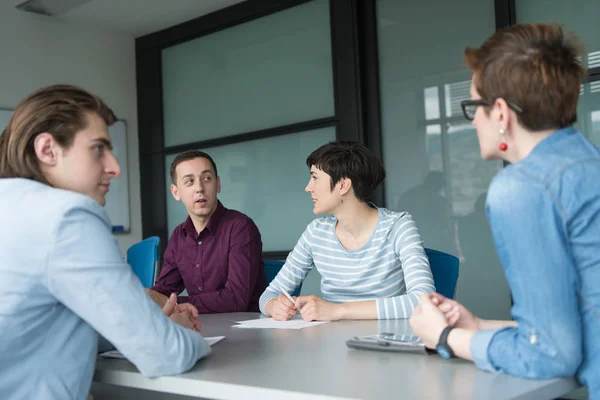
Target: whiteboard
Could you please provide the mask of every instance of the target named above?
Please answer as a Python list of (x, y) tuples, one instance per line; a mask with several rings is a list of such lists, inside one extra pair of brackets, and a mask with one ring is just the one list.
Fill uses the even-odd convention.
[(129, 183), (128, 180), (127, 155), (126, 124), (124, 120), (119, 120), (109, 127), (109, 134), (113, 147), (113, 152), (118, 162), (121, 169), (121, 175), (110, 180), (110, 189), (106, 196), (106, 209), (113, 227), (113, 233), (126, 233), (130, 231)]
[[(126, 122), (120, 119), (119, 121), (109, 127), (109, 133), (113, 146), (113, 152), (121, 168), (121, 172), (120, 176), (111, 180), (110, 190), (107, 194), (106, 199), (106, 209), (113, 227), (113, 232), (118, 233), (125, 233), (130, 231), (130, 218), (127, 159)], [(0, 109), (0, 134), (9, 122), (12, 114), (12, 110)]]

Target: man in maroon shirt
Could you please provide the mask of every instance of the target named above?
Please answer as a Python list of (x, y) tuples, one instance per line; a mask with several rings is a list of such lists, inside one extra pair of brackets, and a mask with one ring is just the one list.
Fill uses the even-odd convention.
[(168, 243), (164, 256), (164, 264), (155, 285), (147, 292), (161, 306), (165, 303), (171, 293), (181, 293), (185, 287), (189, 296), (178, 296), (178, 303), (191, 303), (197, 308), (199, 313), (210, 313), (259, 311), (258, 302), (260, 296), (266, 287), (262, 255), (262, 243), (259, 231), (252, 219), (237, 211), (225, 208), (217, 198), (220, 188), (220, 181), (215, 163), (209, 155), (203, 152), (194, 150), (184, 152), (176, 156), (171, 165), (170, 172), (172, 181), (171, 192), (175, 199), (182, 202), (190, 215), (183, 223), (175, 228)]

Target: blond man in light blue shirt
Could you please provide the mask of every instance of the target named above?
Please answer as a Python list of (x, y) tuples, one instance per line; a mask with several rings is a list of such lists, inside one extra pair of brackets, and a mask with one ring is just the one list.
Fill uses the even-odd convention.
[(94, 369), (99, 333), (111, 342), (147, 377), (185, 372), (211, 350), (200, 333), (195, 310), (169, 304), (165, 313), (148, 297), (138, 279), (124, 262), (110, 228), (110, 222), (103, 207), (111, 179), (119, 175), (120, 169), (111, 149), (107, 128), (115, 119), (114, 114), (100, 99), (76, 87), (63, 85), (42, 89), (30, 95), (17, 107), (9, 124), (0, 137), (0, 224), (3, 228), (0, 237), (0, 299), (0, 399), (84, 399), (89, 391)]

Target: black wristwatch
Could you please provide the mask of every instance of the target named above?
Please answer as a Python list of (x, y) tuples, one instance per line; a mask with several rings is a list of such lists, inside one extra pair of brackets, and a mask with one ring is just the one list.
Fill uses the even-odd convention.
[(447, 326), (442, 332), (438, 343), (436, 347), (436, 350), (439, 355), (444, 358), (447, 359), (454, 357), (455, 355), (453, 351), (450, 347), (447, 342), (448, 336), (450, 332), (454, 327), (452, 326)]

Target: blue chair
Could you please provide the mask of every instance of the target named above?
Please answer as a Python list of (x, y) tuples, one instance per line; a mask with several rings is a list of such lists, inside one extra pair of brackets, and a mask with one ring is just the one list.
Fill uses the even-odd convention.
[(129, 247), (127, 251), (127, 262), (132, 268), (134, 272), (138, 277), (145, 288), (153, 287), (158, 269), (158, 265), (160, 244), (160, 237), (154, 236), (143, 240)]
[[(265, 279), (267, 286), (273, 280), (281, 269), (285, 262), (281, 260), (264, 260)], [(299, 296), (301, 289), (301, 284), (292, 294), (292, 296)]]
[(437, 292), (448, 298), (454, 299), (459, 272), (459, 259), (452, 255), (436, 250), (425, 248), (425, 252), (429, 260), (432, 273), (436, 289)]

